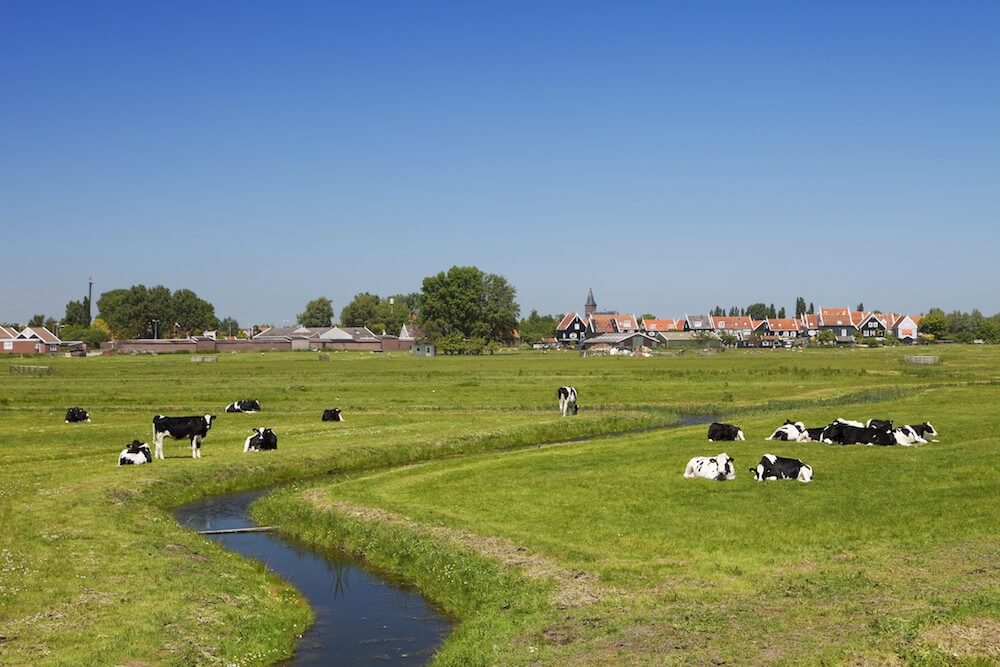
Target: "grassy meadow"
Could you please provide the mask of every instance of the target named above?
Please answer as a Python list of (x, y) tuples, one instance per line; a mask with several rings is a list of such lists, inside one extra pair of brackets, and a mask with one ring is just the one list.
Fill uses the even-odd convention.
[[(217, 364), (193, 364), (187, 355), (0, 361), (0, 665), (270, 664), (288, 655), (311, 616), (297, 592), (274, 576), (175, 524), (169, 509), (206, 495), (281, 484), (286, 487), (257, 506), (260, 517), (314, 542), (346, 548), (415, 582), (460, 624), (437, 658), (440, 664), (995, 664), (1000, 658), (1000, 455), (995, 444), (1000, 427), (1000, 349), (972, 346), (944, 348), (938, 366), (906, 365), (902, 349), (739, 352), (644, 359), (588, 358), (559, 353), (420, 359), (407, 356), (339, 353), (326, 363), (309, 353), (220, 355)], [(942, 442), (911, 448), (844, 447), (762, 441), (787, 416), (816, 426), (839, 416), (934, 422)], [(219, 414), (197, 461), (184, 441), (166, 441), (166, 462), (117, 469), (117, 454), (133, 437), (150, 441), (153, 414)], [(814, 483), (754, 483), (748, 471), (763, 452), (799, 457), (814, 466)], [(688, 458), (723, 451), (737, 458), (737, 479), (723, 484), (680, 477)], [(745, 443), (706, 443), (704, 426), (663, 428), (696, 415), (715, 415), (740, 424), (748, 434)], [(278, 452), (244, 456), (241, 445), (251, 426), (271, 426), (279, 435)], [(554, 390), (571, 383), (580, 391), (580, 415), (559, 418)], [(7, 363), (51, 363), (54, 375), (28, 378), (8, 374)], [(259, 415), (224, 415), (225, 403), (253, 396), (264, 405)], [(91, 410), (93, 424), (66, 425), (61, 419), (71, 404)], [(321, 423), (322, 408), (342, 406), (345, 423)]]

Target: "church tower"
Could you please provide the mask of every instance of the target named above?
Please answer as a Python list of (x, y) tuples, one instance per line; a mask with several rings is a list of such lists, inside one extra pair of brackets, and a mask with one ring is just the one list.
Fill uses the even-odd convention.
[(584, 310), (585, 312), (585, 318), (589, 318), (597, 309), (597, 306), (592, 289), (589, 289), (588, 296), (586, 301)]

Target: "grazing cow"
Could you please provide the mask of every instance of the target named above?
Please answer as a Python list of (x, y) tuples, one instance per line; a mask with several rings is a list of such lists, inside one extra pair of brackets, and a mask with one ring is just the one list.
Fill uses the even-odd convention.
[(325, 409), (322, 416), (322, 421), (328, 421), (341, 422), (345, 421), (340, 408), (335, 408), (331, 409)]
[(209, 431), (216, 416), (207, 414), (203, 416), (171, 417), (160, 415), (153, 418), (153, 425), (155, 444), (155, 458), (164, 459), (163, 450), (163, 441), (166, 436), (176, 439), (188, 438), (191, 442), (193, 458), (201, 458), (200, 446), (202, 441)]
[(119, 455), (118, 466), (127, 465), (139, 465), (153, 462), (153, 458), (148, 444), (141, 442), (137, 440), (133, 440)]
[(255, 452), (267, 450), (276, 450), (278, 445), (277, 437), (270, 428), (262, 427), (258, 427), (251, 430), (253, 434), (245, 440), (244, 452), (253, 451)]
[(858, 427), (838, 421), (825, 428), (820, 439), (827, 444), (863, 444), (887, 446), (897, 444), (895, 436), (890, 430), (871, 427)]
[(869, 419), (865, 426), (875, 428), (889, 430), (891, 431), (893, 428), (893, 424), (892, 420)]
[(767, 440), (796, 441), (798, 442), (807, 441), (809, 437), (806, 428), (802, 422), (793, 422), (787, 419), (785, 424), (777, 428)]
[(708, 433), (708, 442), (719, 441), (745, 441), (744, 433), (741, 428), (735, 425), (714, 422), (709, 426)]
[(225, 411), (228, 413), (255, 413), (260, 411), (261, 407), (258, 401), (254, 399), (247, 400), (240, 400), (226, 406)]
[(813, 473), (812, 467), (796, 459), (781, 457), (770, 454), (764, 454), (756, 467), (748, 469), (753, 473), (756, 481), (787, 479), (794, 479), (804, 483), (812, 481)]
[(557, 391), (557, 395), (561, 416), (566, 416), (570, 414), (576, 415), (578, 411), (577, 401), (578, 397), (577, 390), (571, 386), (562, 386)]
[(706, 457), (702, 456), (693, 458), (688, 462), (683, 475), (686, 478), (702, 478), (720, 481), (731, 480), (735, 479), (735, 470), (732, 464), (735, 460), (724, 452), (714, 457)]
[(90, 422), (91, 420), (89, 413), (81, 408), (77, 407), (72, 407), (67, 410), (65, 417), (65, 423)]

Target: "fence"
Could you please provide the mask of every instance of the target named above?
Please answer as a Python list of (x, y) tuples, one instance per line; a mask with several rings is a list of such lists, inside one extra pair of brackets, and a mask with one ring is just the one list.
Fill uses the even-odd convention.
[(48, 366), (34, 365), (10, 365), (9, 370), (10, 374), (23, 374), (52, 375), (52, 367)]
[(920, 365), (931, 365), (939, 363), (939, 356), (933, 355), (909, 355), (904, 357), (904, 360), (909, 363)]

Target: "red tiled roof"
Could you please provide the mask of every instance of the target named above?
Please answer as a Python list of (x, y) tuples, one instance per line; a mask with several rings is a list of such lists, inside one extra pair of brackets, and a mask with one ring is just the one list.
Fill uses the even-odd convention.
[(754, 325), (752, 319), (748, 316), (713, 316), (711, 319), (714, 329), (719, 330), (729, 330), (752, 329)]
[(870, 313), (865, 311), (851, 311), (850, 315), (852, 323), (857, 327), (867, 318)]
[(646, 319), (642, 321), (642, 328), (647, 331), (669, 331), (676, 330), (677, 321), (672, 319)]
[(616, 333), (628, 329), (638, 330), (638, 323), (634, 315), (618, 313), (595, 313), (590, 316), (590, 327), (593, 332), (598, 334), (607, 333)]
[(566, 330), (570, 325), (574, 318), (579, 317), (578, 313), (574, 312), (570, 312), (565, 315), (556, 327), (556, 331), (562, 330)]
[(853, 325), (851, 318), (851, 311), (847, 308), (820, 308), (820, 324), (824, 326), (847, 325)]
[(793, 318), (769, 318), (766, 320), (768, 328), (772, 331), (799, 331), (800, 329), (799, 321)]
[(817, 329), (819, 325), (819, 316), (815, 314), (807, 314), (802, 314), (802, 324), (808, 329)]

